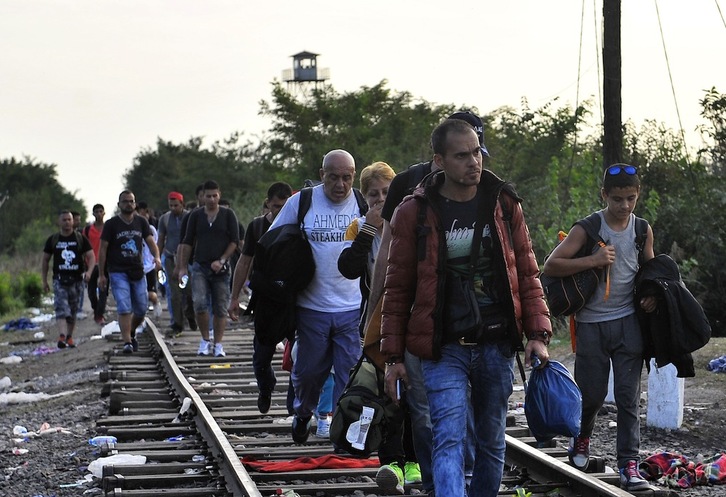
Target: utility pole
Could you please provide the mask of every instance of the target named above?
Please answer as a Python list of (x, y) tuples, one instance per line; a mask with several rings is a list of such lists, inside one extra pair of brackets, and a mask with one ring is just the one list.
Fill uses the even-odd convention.
[(603, 103), (604, 109), (603, 154), (604, 168), (615, 163), (622, 162), (623, 140), (622, 115), (622, 101), (621, 88), (622, 84), (621, 57), (621, 0), (603, 0)]

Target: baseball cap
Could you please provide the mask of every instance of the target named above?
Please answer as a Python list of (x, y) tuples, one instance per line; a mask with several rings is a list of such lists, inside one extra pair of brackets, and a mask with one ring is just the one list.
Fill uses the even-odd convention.
[(168, 199), (171, 200), (177, 200), (183, 203), (184, 199), (182, 194), (178, 192), (173, 191), (168, 194)]
[(482, 154), (486, 156), (490, 156), (484, 142), (483, 124), (480, 118), (476, 115), (469, 111), (459, 111), (449, 116), (449, 119), (456, 119), (465, 121), (473, 127), (478, 137)]

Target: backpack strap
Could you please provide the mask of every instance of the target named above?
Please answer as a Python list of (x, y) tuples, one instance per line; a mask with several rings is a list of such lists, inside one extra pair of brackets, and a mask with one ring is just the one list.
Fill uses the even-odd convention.
[(600, 237), (599, 232), (601, 225), (601, 219), (598, 212), (594, 212), (588, 216), (575, 222), (572, 226), (579, 225), (584, 229), (588, 237), (588, 242), (583, 246), (578, 254), (578, 257), (586, 256), (592, 254), (596, 245), (605, 246), (605, 241)]
[(301, 232), (305, 237), (304, 226), (304, 218), (310, 207), (312, 202), (312, 191), (313, 187), (306, 187), (300, 190), (300, 197), (298, 211), (298, 223), (301, 228)]
[(647, 238), (649, 224), (647, 220), (636, 216), (635, 221), (635, 231), (636, 235), (635, 239), (635, 243), (638, 253), (638, 264), (641, 265), (643, 264), (643, 252)]
[(361, 191), (356, 188), (353, 188), (354, 195), (355, 195), (360, 213), (361, 216), (364, 216), (368, 210), (368, 206), (364, 196)]
[(83, 232), (84, 236), (87, 238), (89, 238), (90, 230), (90, 224), (88, 224), (84, 227)]
[(416, 230), (417, 236), (417, 261), (424, 261), (426, 258), (426, 242), (428, 235), (431, 231), (432, 227), (426, 225), (426, 220), (427, 202), (422, 199), (417, 198), (418, 205), (417, 222)]
[(417, 186), (430, 172), (430, 166), (429, 169), (429, 173), (426, 172), (427, 167), (426, 166), (430, 164), (430, 160), (429, 162), (423, 162), (412, 165), (408, 167), (409, 173), (407, 188), (405, 194), (411, 194)]

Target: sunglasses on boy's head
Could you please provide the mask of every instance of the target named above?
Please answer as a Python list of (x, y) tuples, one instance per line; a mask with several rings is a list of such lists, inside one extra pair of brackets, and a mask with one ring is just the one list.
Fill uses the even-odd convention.
[(630, 165), (614, 165), (607, 168), (606, 173), (613, 176), (617, 175), (624, 171), (628, 175), (633, 175), (637, 174), (637, 167)]

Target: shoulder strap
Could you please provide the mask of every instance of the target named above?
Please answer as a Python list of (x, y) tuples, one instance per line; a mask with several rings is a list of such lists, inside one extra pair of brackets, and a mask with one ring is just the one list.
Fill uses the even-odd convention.
[(306, 187), (300, 190), (300, 197), (298, 211), (298, 223), (301, 227), (304, 226), (304, 218), (310, 207), (312, 202), (312, 191), (313, 187)]
[(89, 238), (90, 230), (91, 225), (89, 224), (88, 224), (84, 227), (83, 231), (83, 235), (84, 234), (86, 238)]
[(427, 203), (424, 199), (417, 198), (416, 201), (418, 203), (417, 224), (416, 228), (417, 238), (417, 257), (418, 261), (424, 261), (426, 258), (426, 239), (432, 228), (431, 226), (427, 226), (425, 222), (426, 218)]
[(409, 179), (407, 187), (406, 194), (410, 194), (423, 179), (426, 175), (425, 168), (425, 162), (422, 162), (409, 166)]
[(599, 213), (595, 212), (584, 218), (575, 222), (573, 225), (579, 225), (583, 227), (587, 234), (593, 241), (595, 243), (602, 240), (599, 234), (601, 223), (601, 219)]
[(356, 188), (353, 188), (354, 195), (355, 195), (360, 213), (361, 216), (365, 215), (368, 210), (368, 206), (366, 201), (361, 191)]
[(51, 247), (54, 251), (60, 237), (60, 233), (58, 232), (56, 232), (52, 235), (51, 240)]
[(79, 251), (82, 251), (83, 247), (83, 235), (79, 232), (75, 230), (74, 231)]
[(643, 262), (643, 252), (647, 238), (648, 230), (648, 221), (642, 218), (636, 216), (635, 221), (635, 234), (636, 232), (635, 242), (638, 253), (638, 262), (641, 266)]

